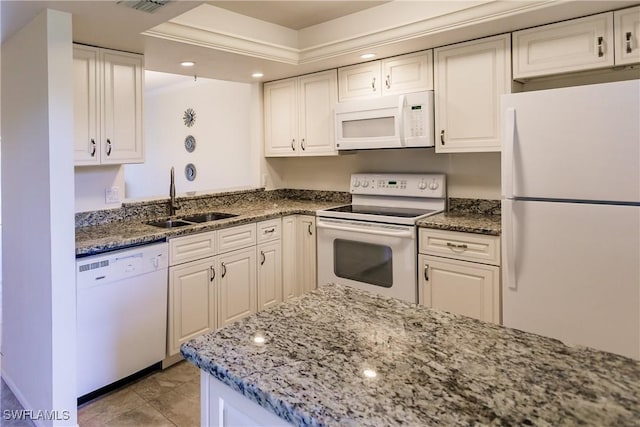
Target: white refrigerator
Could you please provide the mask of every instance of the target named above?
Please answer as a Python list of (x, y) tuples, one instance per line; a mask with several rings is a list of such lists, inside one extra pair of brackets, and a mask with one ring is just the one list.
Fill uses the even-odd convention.
[(502, 109), (504, 130), (502, 160), (503, 324), (507, 326), (558, 339), (569, 345), (587, 346), (640, 360), (640, 80), (629, 81), (502, 95)]

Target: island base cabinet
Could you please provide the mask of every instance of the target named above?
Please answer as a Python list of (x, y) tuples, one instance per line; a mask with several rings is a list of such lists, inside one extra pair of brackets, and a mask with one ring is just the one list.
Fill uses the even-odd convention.
[(500, 324), (500, 267), (425, 255), (419, 255), (420, 277), (419, 298), (420, 304), (437, 309), (463, 315), (485, 321)]
[(204, 371), (201, 371), (201, 426), (205, 427), (214, 426), (224, 427), (247, 426), (291, 427), (289, 423), (263, 408)]

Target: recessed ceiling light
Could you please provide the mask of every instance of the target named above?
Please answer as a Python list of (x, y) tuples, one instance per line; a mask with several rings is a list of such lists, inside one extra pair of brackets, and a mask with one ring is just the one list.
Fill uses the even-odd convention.
[(264, 76), (264, 74), (260, 72), (257, 72), (250, 75), (254, 78), (260, 78)]
[(195, 62), (191, 61), (184, 61), (180, 63), (181, 66), (186, 67), (191, 67), (195, 65)]
[(367, 53), (362, 55), (361, 54), (360, 58), (365, 59), (370, 59), (375, 57), (377, 55), (373, 53)]

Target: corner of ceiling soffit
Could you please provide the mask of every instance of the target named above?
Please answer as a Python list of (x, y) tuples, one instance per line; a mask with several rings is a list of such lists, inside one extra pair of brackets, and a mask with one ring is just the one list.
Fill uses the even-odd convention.
[(293, 65), (307, 64), (332, 58), (366, 49), (373, 49), (453, 31), (463, 32), (473, 26), (545, 8), (559, 2), (554, 0), (508, 2), (492, 0), (479, 1), (430, 1), (392, 2), (296, 31), (288, 28), (232, 12), (207, 4), (203, 4), (183, 14), (143, 32), (141, 35)]

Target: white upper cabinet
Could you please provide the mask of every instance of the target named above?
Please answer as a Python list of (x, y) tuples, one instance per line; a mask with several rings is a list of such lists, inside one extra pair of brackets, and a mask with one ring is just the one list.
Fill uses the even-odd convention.
[(369, 98), (381, 96), (414, 92), (433, 89), (433, 50), (428, 50), (415, 53), (344, 67), (338, 69), (339, 93), (339, 101)]
[(264, 84), (265, 144), (265, 157), (336, 155), (335, 144), (335, 136), (333, 107), (337, 101), (337, 80), (336, 69)]
[(640, 6), (636, 7), (620, 10), (614, 12), (614, 26), (615, 62), (616, 65), (623, 65), (636, 63), (640, 63)]
[(434, 57), (436, 144), (436, 153), (500, 151), (501, 147), (500, 132), (500, 113), (499, 109), (500, 95), (511, 92), (510, 34), (505, 34), (435, 49)]
[(143, 57), (139, 55), (79, 45), (74, 45), (73, 51), (74, 93), (74, 149), (76, 166), (106, 164), (140, 163), (144, 161), (143, 116)]
[(533, 77), (594, 69), (614, 66), (614, 61), (613, 12), (600, 14), (513, 32), (513, 57), (514, 79), (524, 79)]

